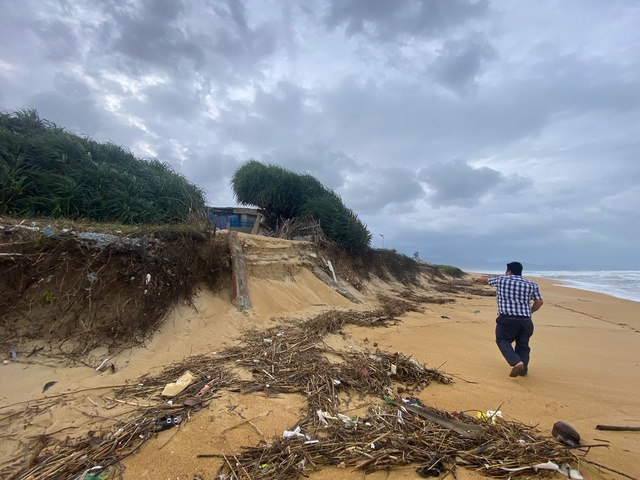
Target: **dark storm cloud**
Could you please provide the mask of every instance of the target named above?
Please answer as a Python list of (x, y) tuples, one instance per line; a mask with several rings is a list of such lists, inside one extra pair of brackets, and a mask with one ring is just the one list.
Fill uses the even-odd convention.
[(211, 150), (205, 146), (195, 143), (181, 144), (182, 153), (189, 161), (180, 162), (176, 155), (175, 147), (165, 142), (158, 152), (159, 158), (168, 159), (174, 159), (173, 165), (175, 169), (189, 179), (198, 178), (197, 185), (204, 190), (210, 205), (225, 206), (231, 206), (235, 204), (230, 186), (230, 182), (234, 172), (241, 165), (236, 157)]
[[(36, 10), (36, 4), (27, 0), (23, 2), (3, 2), (2, 7), (2, 15), (0, 15), (0, 40), (2, 47), (0, 51), (3, 59), (16, 59), (25, 58), (25, 55), (32, 56), (36, 56), (32, 53), (35, 45), (39, 40), (38, 29), (39, 22), (41, 31), (43, 28), (42, 23), (47, 23), (34, 19), (34, 15), (27, 15), (26, 12), (32, 12)], [(47, 44), (37, 45), (46, 48)]]
[[(598, 99), (600, 95), (609, 95), (602, 85), (581, 85), (577, 80), (584, 63), (564, 61), (565, 72), (557, 75), (558, 83), (517, 80), (499, 90), (485, 92), (485, 98), (477, 99), (470, 105), (435, 95), (419, 86), (383, 85), (379, 89), (376, 85), (349, 80), (331, 89), (310, 92), (288, 82), (283, 82), (270, 92), (258, 90), (253, 101), (234, 104), (219, 122), (228, 138), (254, 147), (252, 155), (257, 158), (272, 145), (287, 145), (299, 147), (328, 140), (341, 147), (340, 151), (359, 151), (364, 173), (371, 169), (367, 162), (375, 163), (385, 158), (401, 158), (404, 165), (417, 171), (423, 158), (441, 162), (449, 155), (491, 154), (522, 138), (535, 137), (553, 121), (554, 115), (574, 109), (589, 113), (594, 108), (616, 109), (616, 102)], [(458, 205), (471, 206), (490, 190), (494, 196), (516, 194), (533, 187), (532, 179), (524, 175), (496, 173), (495, 178), (475, 174), (464, 192), (437, 183), (432, 201), (439, 205)], [(310, 172), (335, 189), (343, 185), (337, 181), (353, 171), (341, 165), (334, 170), (310, 168), (303, 158), (296, 159), (294, 154), (264, 156), (292, 168)], [(622, 87), (620, 107), (626, 109), (633, 103), (633, 93)], [(345, 198), (354, 198), (359, 211), (370, 211), (358, 200), (372, 197), (366, 194), (351, 194), (344, 191)], [(374, 210), (382, 204), (396, 201), (393, 194), (373, 199)], [(305, 152), (304, 156), (332, 166), (331, 160)], [(317, 108), (310, 110), (305, 106), (310, 99), (316, 102)], [(349, 191), (356, 192), (359, 185), (349, 185)], [(575, 203), (585, 203), (581, 196)], [(421, 150), (427, 154), (416, 153)]]
[(506, 177), (499, 172), (488, 167), (474, 167), (461, 160), (457, 159), (448, 162), (429, 165), (420, 171), (419, 178), (427, 183), (432, 191), (430, 198), (431, 203), (437, 206), (446, 205), (454, 205), (468, 207), (476, 205), (482, 197), (496, 190), (507, 193), (513, 194), (531, 186), (530, 180), (517, 175)]
[(444, 2), (439, 2), (427, 0), (331, 0), (329, 11), (326, 17), (326, 23), (329, 28), (335, 28), (346, 23), (346, 32), (348, 36), (362, 34), (382, 40), (393, 40), (405, 35), (431, 35), (462, 24), (468, 20), (484, 15), (488, 10), (488, 3), (484, 1), (448, 0)]
[(317, 178), (322, 179), (322, 183), (328, 188), (337, 191), (344, 187), (347, 173), (357, 171), (362, 168), (355, 159), (340, 151), (333, 151), (326, 144), (316, 143), (297, 148), (277, 148), (258, 159), (264, 163), (277, 164), (296, 172), (309, 174)]
[(192, 85), (187, 85), (178, 81), (170, 83), (166, 83), (150, 86), (144, 89), (144, 97), (141, 101), (141, 105), (140, 114), (152, 121), (154, 116), (163, 120), (161, 122), (172, 123), (178, 120), (192, 121), (200, 115), (205, 107), (204, 96), (209, 92), (196, 90)]
[(213, 76), (218, 81), (229, 81), (248, 74), (261, 75), (258, 66), (275, 52), (278, 40), (278, 31), (274, 24), (266, 21), (249, 27), (243, 3), (237, 0), (228, 0), (224, 2), (193, 2), (144, 0), (104, 7), (105, 20), (102, 24), (100, 37), (106, 49), (115, 54), (114, 64), (132, 73), (142, 73), (158, 69), (184, 76), (196, 73)]
[(403, 213), (409, 213), (415, 209), (412, 202), (424, 196), (424, 191), (411, 170), (398, 166), (392, 167), (368, 168), (367, 173), (356, 178), (349, 183), (343, 194), (346, 203), (349, 207), (363, 215), (378, 213), (399, 211)]
[(512, 196), (520, 193), (525, 190), (529, 190), (533, 188), (534, 184), (533, 180), (528, 177), (515, 174), (505, 176), (501, 174), (501, 181), (496, 188), (496, 192), (497, 196), (501, 195)]
[(53, 21), (41, 21), (36, 23), (35, 28), (40, 38), (42, 45), (45, 50), (45, 56), (52, 60), (57, 62), (64, 61), (70, 61), (78, 57), (80, 48), (79, 38), (71, 21), (51, 20)]
[[(521, 235), (510, 233), (510, 223), (505, 219), (501, 235), (474, 235), (473, 243), (463, 236), (444, 232), (421, 234), (415, 231), (399, 232), (399, 242), (392, 247), (408, 252), (414, 245), (419, 245), (418, 250), (421, 258), (430, 262), (454, 265), (469, 271), (481, 271), (504, 272), (506, 263), (512, 261), (521, 261), (524, 265), (525, 275), (533, 271), (556, 269), (574, 269), (578, 267), (582, 269), (610, 269), (615, 265), (624, 265), (617, 254), (610, 249), (596, 246), (592, 244), (580, 245), (570, 242), (564, 244), (552, 243), (547, 239), (541, 240), (538, 245), (523, 244)], [(595, 248), (603, 253), (597, 255), (593, 254)], [(550, 245), (554, 245), (552, 257), (550, 253)]]
[(122, 53), (127, 60), (128, 65), (136, 71), (144, 66), (158, 66), (178, 68), (186, 62), (188, 66), (194, 67), (201, 66), (204, 61), (204, 53), (191, 36), (182, 27), (180, 22), (184, 8), (183, 2), (166, 0), (158, 2), (154, 0), (145, 0), (141, 2), (130, 2), (106, 7), (105, 11), (111, 15), (111, 19), (103, 24), (104, 32), (108, 36), (112, 37), (111, 46), (116, 52)]
[(559, 57), (551, 55), (533, 65), (531, 75), (508, 78), (498, 84), (483, 86), (474, 99), (466, 102), (440, 94), (429, 84), (399, 83), (395, 80), (373, 84), (349, 78), (321, 96), (325, 113), (336, 121), (336, 138), (348, 145), (363, 145), (372, 155), (383, 152), (388, 156), (398, 155), (404, 158), (411, 158), (411, 153), (422, 149), (429, 153), (431, 160), (442, 161), (446, 158), (489, 155), (509, 144), (525, 138), (535, 137), (569, 115), (577, 117), (594, 114), (594, 124), (598, 123), (597, 116), (607, 112), (638, 112), (640, 105), (640, 91), (633, 86), (638, 75), (616, 70), (602, 61), (594, 60), (591, 65), (574, 55)]
[(496, 53), (494, 49), (483, 36), (477, 35), (461, 40), (446, 40), (429, 70), (437, 81), (447, 87), (460, 93), (464, 93), (473, 84), (480, 73), (485, 63), (495, 57)]
[(258, 156), (274, 148), (284, 148), (304, 146), (322, 141), (327, 132), (320, 126), (326, 122), (321, 118), (320, 113), (306, 106), (309, 94), (305, 89), (287, 81), (281, 81), (269, 91), (258, 88), (252, 101), (240, 100), (227, 103), (219, 118), (212, 124), (229, 140), (247, 145), (253, 156)]
[(540, 90), (534, 89), (535, 93), (549, 94), (545, 101), (547, 108), (552, 104), (559, 103), (559, 108), (564, 107), (583, 111), (596, 110), (611, 110), (620, 112), (640, 109), (640, 93), (636, 87), (636, 83), (640, 80), (640, 68), (630, 68), (626, 63), (612, 64), (608, 58), (601, 56), (586, 58), (578, 53), (560, 54), (548, 52), (543, 59), (537, 62), (532, 67), (529, 78), (542, 86)]
[(59, 73), (54, 78), (54, 89), (37, 93), (28, 100), (28, 107), (37, 108), (42, 118), (55, 119), (55, 123), (72, 131), (92, 135), (102, 132), (107, 125), (114, 120), (95, 102), (90, 88), (85, 81), (70, 74)]
[(111, 141), (129, 149), (134, 147), (136, 142), (146, 137), (146, 132), (138, 126), (124, 122), (122, 118), (106, 110), (96, 103), (93, 97), (89, 95), (75, 95), (72, 86), (67, 91), (51, 90), (40, 92), (30, 97), (25, 103), (25, 108), (36, 108), (41, 118), (51, 120), (59, 126), (80, 135), (86, 135), (102, 142)]

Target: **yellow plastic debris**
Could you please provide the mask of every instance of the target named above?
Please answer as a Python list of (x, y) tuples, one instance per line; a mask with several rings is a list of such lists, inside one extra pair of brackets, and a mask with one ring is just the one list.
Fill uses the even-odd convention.
[(193, 382), (194, 378), (193, 374), (189, 371), (186, 371), (183, 375), (176, 380), (176, 382), (166, 384), (161, 394), (162, 396), (169, 397), (173, 397), (177, 395), (183, 391)]

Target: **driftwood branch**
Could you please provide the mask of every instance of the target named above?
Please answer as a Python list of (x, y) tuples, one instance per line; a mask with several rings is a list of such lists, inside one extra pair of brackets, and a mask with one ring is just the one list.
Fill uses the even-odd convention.
[(640, 431), (640, 427), (628, 426), (622, 426), (602, 425), (598, 425), (597, 424), (596, 429), (600, 430), (619, 431)]

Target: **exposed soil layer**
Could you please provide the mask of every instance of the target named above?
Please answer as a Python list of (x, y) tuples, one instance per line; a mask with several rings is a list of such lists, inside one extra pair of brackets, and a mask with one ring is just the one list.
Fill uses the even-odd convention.
[(2, 221), (0, 238), (0, 326), (4, 334), (0, 340), (3, 344), (20, 345), (20, 354), (28, 354), (32, 341), (44, 342), (52, 355), (62, 355), (81, 361), (96, 347), (106, 347), (111, 351), (141, 344), (158, 328), (170, 307), (181, 301), (190, 302), (198, 287), (203, 284), (215, 291), (227, 286), (230, 280), (229, 251), (226, 236), (220, 235), (215, 237), (203, 229), (181, 230), (149, 229), (128, 234), (86, 233), (59, 225), (47, 228)]

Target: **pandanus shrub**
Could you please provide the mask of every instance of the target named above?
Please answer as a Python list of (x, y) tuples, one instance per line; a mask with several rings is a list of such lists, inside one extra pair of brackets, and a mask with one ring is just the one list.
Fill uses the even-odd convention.
[(191, 213), (198, 213), (204, 209), (204, 192), (172, 169), (170, 165), (154, 159), (140, 159), (124, 148), (112, 143), (100, 143), (87, 137), (77, 135), (39, 117), (37, 111), (31, 109), (0, 113), (0, 213), (18, 216), (41, 216), (89, 219), (99, 221), (118, 221), (124, 223), (166, 223), (183, 220)]
[(326, 236), (349, 251), (362, 252), (369, 248), (371, 237), (370, 233), (354, 212), (347, 208), (340, 197), (336, 193), (322, 185), (316, 178), (308, 174), (300, 174), (274, 164), (264, 164), (255, 160), (249, 160), (237, 169), (232, 180), (232, 187), (237, 200), (244, 205), (253, 205), (262, 210), (271, 226), (275, 227), (280, 220), (308, 217), (318, 220)]

